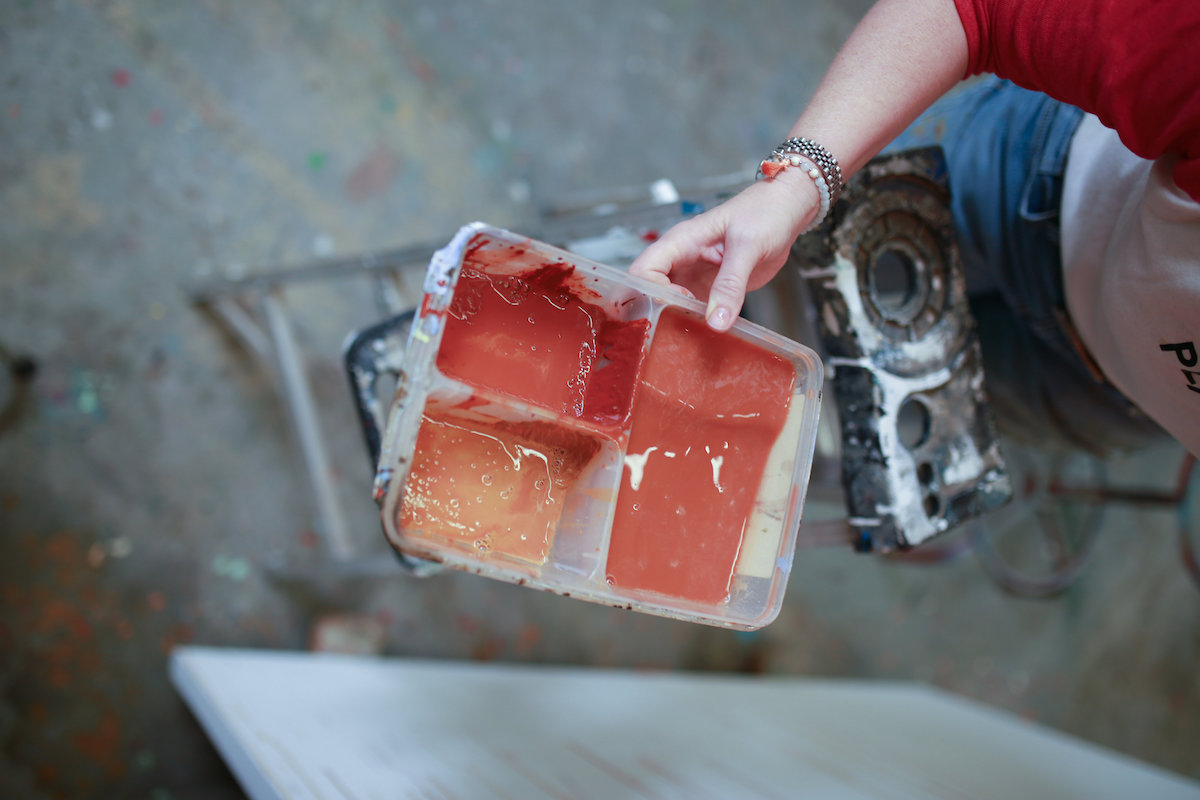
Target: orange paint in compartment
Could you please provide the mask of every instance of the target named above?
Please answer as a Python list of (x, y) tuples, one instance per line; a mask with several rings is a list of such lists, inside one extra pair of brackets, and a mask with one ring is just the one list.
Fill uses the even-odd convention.
[(715, 334), (688, 302), (615, 271), (523, 237), (478, 225), (466, 228), (431, 264), (425, 299), (417, 316), (377, 481), (384, 481), (384, 524), (393, 545), (409, 555), (596, 602), (727, 627), (755, 628), (774, 618), (782, 598), (801, 504), (815, 437), (816, 403), (822, 374), (815, 353), (742, 320), (732, 334)]
[(565, 509), (567, 496), (586, 467), (604, 447), (599, 437), (546, 422), (509, 422), (487, 419), (459, 410), (438, 410), (430, 405), (423, 416), (413, 461), (400, 510), (400, 526), (414, 537), (475, 553), (480, 557), (499, 556), (538, 566), (545, 562)]
[(638, 589), (706, 604), (720, 604), (726, 601), (747, 525), (754, 510), (769, 455), (784, 426), (795, 380), (795, 368), (786, 360), (731, 335), (714, 333), (697, 316), (669, 309), (662, 312), (641, 378), (607, 561), (608, 583), (620, 589)]

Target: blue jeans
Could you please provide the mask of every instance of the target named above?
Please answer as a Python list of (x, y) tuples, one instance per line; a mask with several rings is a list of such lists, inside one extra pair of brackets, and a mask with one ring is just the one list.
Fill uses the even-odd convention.
[(884, 150), (888, 152), (938, 145), (946, 157), (953, 218), (966, 275), (971, 308), (978, 324), (989, 392), (1001, 428), (1012, 435), (1044, 442), (1047, 438), (1099, 452), (1139, 446), (1162, 434), (1159, 428), (1090, 366), (1069, 320), (1064, 297), (1060, 243), (1060, 213), (1062, 184), (1071, 139), (1083, 115), (1081, 110), (991, 76), (962, 85), (937, 102)]

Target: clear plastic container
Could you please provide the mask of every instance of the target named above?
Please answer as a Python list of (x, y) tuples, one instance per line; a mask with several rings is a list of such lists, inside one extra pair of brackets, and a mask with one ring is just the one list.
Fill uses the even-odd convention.
[(739, 318), (730, 333), (716, 334), (704, 325), (702, 304), (627, 274), (528, 238), (477, 223), (463, 228), (431, 261), (384, 440), (375, 489), (389, 542), (407, 555), (592, 602), (728, 628), (755, 629), (778, 615), (790, 569), (814, 450), (823, 370), (811, 349)]

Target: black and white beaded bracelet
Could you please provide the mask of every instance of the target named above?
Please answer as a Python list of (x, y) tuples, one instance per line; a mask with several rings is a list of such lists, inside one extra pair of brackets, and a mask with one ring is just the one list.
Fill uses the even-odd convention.
[(820, 208), (817, 215), (804, 232), (811, 230), (823, 221), (838, 198), (843, 184), (841, 170), (836, 158), (824, 147), (806, 137), (795, 137), (786, 140), (774, 149), (771, 155), (761, 163), (759, 172), (762, 177), (770, 178), (788, 166), (801, 167), (814, 182), (820, 196)]

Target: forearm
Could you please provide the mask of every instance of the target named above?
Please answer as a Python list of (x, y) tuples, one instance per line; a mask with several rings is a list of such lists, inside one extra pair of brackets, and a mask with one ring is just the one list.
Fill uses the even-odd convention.
[(839, 161), (847, 179), (873, 157), (922, 112), (963, 77), (968, 59), (967, 40), (953, 0), (881, 0), (861, 21), (837, 55), (814, 95), (788, 135), (809, 137), (827, 147)]
[[(953, 0), (880, 0), (852, 33), (789, 135), (815, 140), (838, 158), (844, 178), (851, 176), (964, 75), (968, 57), (966, 36)], [(631, 267), (631, 273), (661, 284), (680, 287), (708, 302), (707, 323), (719, 331), (729, 329), (741, 308), (745, 291), (765, 284), (785, 263), (795, 238), (819, 215), (820, 196), (807, 171), (784, 169), (769, 180), (759, 181), (720, 206), (679, 224), (644, 251)]]

